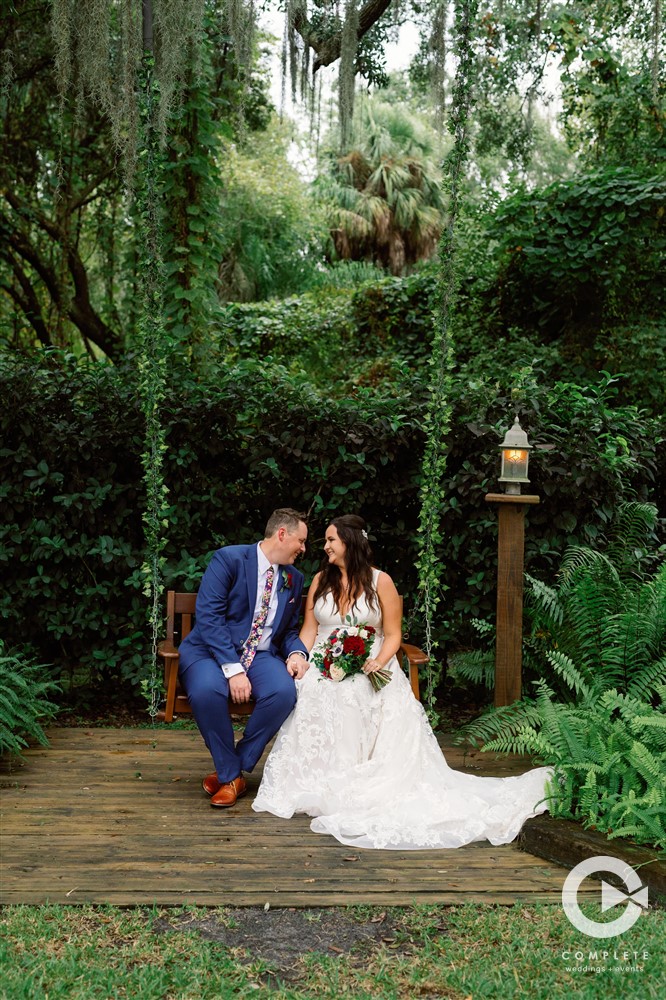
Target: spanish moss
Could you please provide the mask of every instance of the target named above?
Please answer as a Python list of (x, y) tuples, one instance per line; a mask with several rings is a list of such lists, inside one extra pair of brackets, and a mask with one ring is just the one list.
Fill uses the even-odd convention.
[[(143, 52), (147, 47), (154, 62), (155, 93), (157, 97), (156, 120), (160, 141), (165, 138), (169, 116), (183, 89), (186, 69), (198, 49), (203, 29), (205, 0), (146, 0), (142, 5), (133, 0), (88, 0), (84, 5), (77, 0), (52, 0), (52, 33), (54, 41), (56, 77), (62, 106), (71, 101), (72, 93), (80, 95), (76, 103), (89, 101), (96, 105), (109, 120), (114, 142), (123, 159), (127, 178), (130, 182), (135, 170), (139, 124), (139, 74)], [(150, 36), (143, 32), (150, 24)], [(241, 7), (243, 0), (234, 0)]]

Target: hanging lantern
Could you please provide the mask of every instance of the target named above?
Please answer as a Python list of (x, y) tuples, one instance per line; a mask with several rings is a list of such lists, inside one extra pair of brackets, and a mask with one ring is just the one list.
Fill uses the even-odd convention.
[(504, 440), (500, 446), (502, 458), (499, 482), (506, 484), (504, 488), (507, 494), (521, 494), (521, 484), (529, 482), (528, 476), (529, 452), (532, 448), (528, 441), (526, 432), (522, 430), (517, 415), (513, 427), (506, 432)]

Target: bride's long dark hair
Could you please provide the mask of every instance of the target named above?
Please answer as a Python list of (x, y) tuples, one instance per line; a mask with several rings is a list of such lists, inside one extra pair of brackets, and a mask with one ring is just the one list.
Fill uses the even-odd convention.
[(344, 594), (340, 569), (329, 562), (325, 555), (322, 561), (318, 585), (314, 594), (313, 603), (321, 596), (331, 593), (338, 608), (348, 602), (351, 606), (355, 605), (364, 592), (368, 603), (372, 609), (377, 609), (377, 596), (373, 581), (372, 564), (372, 551), (367, 538), (366, 524), (363, 518), (357, 515), (349, 514), (334, 518), (329, 525), (335, 527), (339, 537), (346, 547), (345, 560), (347, 575), (347, 589)]

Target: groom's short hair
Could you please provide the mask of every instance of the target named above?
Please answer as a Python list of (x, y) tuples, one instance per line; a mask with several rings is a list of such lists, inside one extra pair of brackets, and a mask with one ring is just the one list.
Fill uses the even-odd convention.
[(280, 527), (286, 527), (289, 533), (293, 533), (298, 530), (299, 524), (303, 523), (307, 524), (306, 515), (292, 508), (280, 508), (273, 511), (268, 520), (265, 531), (265, 538), (271, 537), (278, 531)]

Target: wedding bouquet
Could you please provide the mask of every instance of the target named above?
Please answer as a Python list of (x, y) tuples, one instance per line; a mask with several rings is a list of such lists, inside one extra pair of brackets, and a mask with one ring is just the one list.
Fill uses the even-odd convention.
[[(353, 674), (363, 673), (363, 665), (369, 656), (376, 632), (375, 628), (364, 623), (354, 624), (348, 615), (350, 625), (337, 628), (332, 631), (323, 646), (312, 654), (311, 660), (320, 671), (323, 677), (338, 682)], [(381, 690), (391, 679), (391, 671), (383, 667), (382, 669), (368, 673), (367, 676), (375, 691)]]

